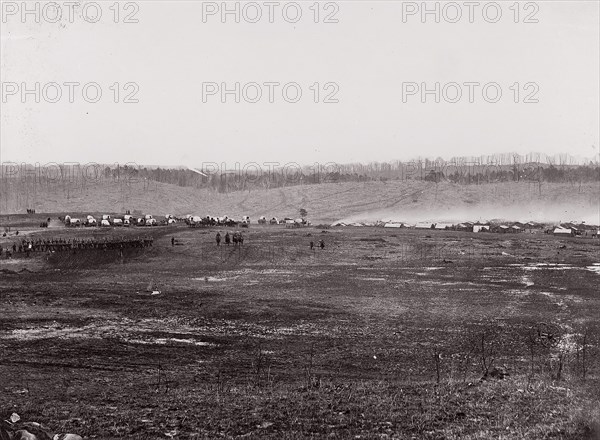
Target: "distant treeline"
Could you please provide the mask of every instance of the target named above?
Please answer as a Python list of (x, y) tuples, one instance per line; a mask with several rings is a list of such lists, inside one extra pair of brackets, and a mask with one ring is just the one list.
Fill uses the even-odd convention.
[(327, 183), (406, 180), (419, 180), (435, 182), (449, 182), (468, 185), (501, 182), (548, 182), (587, 183), (600, 181), (600, 168), (598, 162), (579, 162), (567, 154), (551, 157), (535, 154), (523, 156), (511, 154), (454, 158), (449, 160), (416, 159), (411, 161), (375, 162), (367, 164), (341, 164), (331, 163), (302, 166), (294, 163), (278, 164), (271, 162), (267, 163), (227, 164), (206, 163), (196, 169), (151, 167), (129, 164), (124, 165), (78, 164), (58, 164), (36, 165), (8, 163), (2, 163), (2, 182), (5, 186), (57, 184), (64, 186), (83, 187), (101, 182), (118, 182), (123, 185), (136, 184), (150, 185), (154, 182), (226, 192), (241, 190), (264, 189), (300, 185)]

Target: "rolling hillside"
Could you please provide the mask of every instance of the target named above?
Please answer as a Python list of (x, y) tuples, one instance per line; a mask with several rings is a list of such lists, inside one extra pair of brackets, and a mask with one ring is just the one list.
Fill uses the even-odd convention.
[(600, 189), (598, 184), (543, 183), (540, 188), (537, 183), (500, 183), (476, 185), (414, 181), (352, 182), (296, 186), (282, 188), (222, 193), (153, 182), (138, 182), (128, 185), (113, 182), (77, 187), (58, 185), (23, 189), (14, 184), (3, 189), (0, 198), (0, 214), (25, 213), (27, 208), (35, 208), (37, 213), (48, 212), (122, 212), (126, 209), (159, 215), (170, 213), (178, 215), (194, 214), (201, 215), (227, 215), (231, 217), (250, 215), (253, 220), (260, 216), (275, 217), (297, 217), (299, 208), (306, 208), (313, 223), (327, 223), (343, 219), (352, 221), (387, 220), (395, 219), (409, 221), (432, 220), (464, 220), (493, 219), (553, 221), (583, 220), (589, 223), (599, 223)]

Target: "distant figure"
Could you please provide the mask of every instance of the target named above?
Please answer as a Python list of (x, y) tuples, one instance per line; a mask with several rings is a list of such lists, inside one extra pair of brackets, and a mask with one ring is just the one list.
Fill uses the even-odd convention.
[(174, 246), (175, 244), (175, 239), (173, 236), (171, 239), (171, 245)]
[(220, 246), (221, 240), (221, 236), (219, 231), (216, 235), (216, 240), (217, 246)]
[(225, 244), (229, 246), (231, 242), (231, 237), (228, 231), (225, 236)]
[(310, 249), (313, 250), (314, 248), (314, 243), (312, 240), (310, 243)]
[(325, 244), (323, 240), (320, 240), (319, 242), (319, 246), (322, 251), (325, 247)]

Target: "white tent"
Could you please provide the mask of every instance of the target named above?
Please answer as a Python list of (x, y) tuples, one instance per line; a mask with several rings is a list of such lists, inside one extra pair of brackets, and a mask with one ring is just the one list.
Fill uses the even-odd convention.
[(401, 223), (391, 222), (384, 224), (384, 228), (402, 228), (403, 226), (403, 224)]
[(415, 229), (431, 229), (433, 225), (432, 223), (426, 222), (421, 222), (416, 224)]

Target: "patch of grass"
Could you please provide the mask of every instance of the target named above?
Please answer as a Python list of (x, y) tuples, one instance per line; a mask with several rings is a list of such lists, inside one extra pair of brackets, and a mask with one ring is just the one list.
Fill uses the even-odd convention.
[[(595, 439), (599, 420), (597, 407), (587, 393), (573, 384), (557, 386), (541, 381), (527, 384), (524, 378), (469, 384), (448, 382), (436, 384), (430, 382), (406, 383), (395, 381), (340, 381), (333, 378), (324, 378), (309, 385), (304, 382), (279, 383), (274, 381), (239, 383), (222, 378), (196, 383), (184, 384), (181, 377), (171, 371), (163, 372), (162, 386), (156, 377), (141, 376), (135, 386), (125, 386), (119, 391), (113, 389), (108, 396), (105, 387), (114, 388), (115, 384), (108, 381), (93, 382), (84, 386), (73, 377), (65, 394), (52, 400), (53, 404), (44, 403), (43, 395), (35, 395), (15, 406), (1, 405), (1, 415), (16, 411), (24, 418), (78, 432), (88, 438), (115, 439), (125, 437), (132, 439), (163, 437), (165, 432), (176, 432), (181, 438), (205, 438), (245, 436), (251, 438), (331, 438), (378, 437), (436, 439), (523, 439), (559, 438), (572, 440)], [(74, 401), (82, 402), (76, 409), (71, 406)]]

